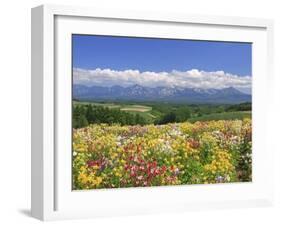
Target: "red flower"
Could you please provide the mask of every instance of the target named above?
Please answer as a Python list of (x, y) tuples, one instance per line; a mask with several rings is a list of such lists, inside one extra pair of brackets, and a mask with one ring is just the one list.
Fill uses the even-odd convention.
[(87, 163), (88, 167), (92, 167), (93, 166), (98, 165), (98, 162), (93, 160), (91, 160), (87, 161)]
[(194, 139), (189, 139), (188, 144), (189, 142), (189, 146), (192, 148), (196, 148), (195, 149), (199, 147), (200, 145), (199, 141), (198, 141)]
[(167, 168), (164, 164), (161, 168), (163, 174), (167, 169)]

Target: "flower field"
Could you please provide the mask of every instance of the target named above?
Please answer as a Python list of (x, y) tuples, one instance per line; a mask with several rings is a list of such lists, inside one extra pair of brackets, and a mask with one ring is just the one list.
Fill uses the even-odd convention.
[(189, 122), (160, 125), (132, 126), (109, 125), (103, 124), (93, 124), (87, 127), (73, 130), (73, 190), (104, 188), (135, 187), (168, 185), (199, 184), (251, 181), (251, 146), (252, 128), (250, 119), (242, 120), (228, 120), (212, 121), (189, 123)]

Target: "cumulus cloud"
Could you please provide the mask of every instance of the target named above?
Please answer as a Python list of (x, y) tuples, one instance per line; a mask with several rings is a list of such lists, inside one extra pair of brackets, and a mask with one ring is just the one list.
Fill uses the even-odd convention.
[(251, 76), (241, 76), (228, 73), (221, 71), (208, 72), (195, 69), (187, 71), (180, 71), (174, 70), (170, 72), (150, 72), (152, 71), (141, 72), (138, 70), (129, 70), (119, 71), (108, 69), (102, 69), (98, 68), (93, 70), (87, 70), (79, 68), (73, 68), (73, 78), (74, 84), (80, 84), (88, 86), (110, 86), (119, 85), (125, 87), (137, 84), (148, 87), (171, 87), (196, 88), (208, 89), (212, 88), (221, 89), (229, 87), (233, 87), (244, 92), (251, 93)]

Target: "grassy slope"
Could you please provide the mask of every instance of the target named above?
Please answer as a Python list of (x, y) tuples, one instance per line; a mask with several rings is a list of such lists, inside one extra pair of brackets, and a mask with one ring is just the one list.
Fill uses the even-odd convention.
[(251, 118), (251, 112), (247, 111), (242, 111), (238, 112), (233, 112), (215, 113), (211, 114), (202, 116), (201, 117), (197, 117), (189, 119), (190, 122), (202, 121), (217, 120), (232, 120), (236, 119)]
[[(107, 107), (111, 109), (117, 108), (123, 111), (133, 114), (138, 114), (146, 119), (149, 123), (153, 123), (156, 118), (161, 117), (162, 113), (154, 109), (150, 106), (140, 105), (135, 104), (111, 103), (107, 103), (85, 102), (81, 102), (73, 101), (74, 105), (83, 104), (91, 104), (96, 106), (100, 106)], [(195, 117), (188, 120), (191, 122), (201, 121), (216, 120), (231, 120), (236, 119), (251, 118), (251, 112), (249, 111), (240, 111), (235, 112), (232, 112), (214, 113), (197, 117)]]
[(153, 123), (153, 122), (156, 117), (151, 111), (152, 111), (152, 107), (143, 105), (133, 104), (127, 104), (117, 103), (119, 104), (113, 103), (105, 103), (87, 102), (81, 102), (73, 101), (74, 105), (85, 104), (90, 104), (96, 106), (101, 106), (106, 107), (110, 109), (119, 109), (122, 111), (124, 111), (136, 115), (134, 114), (138, 114), (143, 117), (151, 123)]

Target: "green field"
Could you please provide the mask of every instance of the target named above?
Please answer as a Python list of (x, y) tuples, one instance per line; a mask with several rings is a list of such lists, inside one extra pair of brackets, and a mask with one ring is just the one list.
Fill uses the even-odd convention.
[(107, 102), (109, 103), (90, 102), (84, 102), (73, 101), (73, 104), (76, 105), (88, 105), (99, 106), (106, 107), (111, 109), (114, 108), (118, 108), (122, 111), (139, 112), (147, 112), (152, 110), (152, 107), (142, 105), (132, 104), (113, 103)]
[[(74, 107), (79, 106), (84, 106), (91, 105), (97, 107), (101, 107), (114, 110), (120, 110), (121, 112), (125, 112), (135, 116), (139, 115), (145, 120), (146, 124), (158, 124), (160, 120), (168, 114), (173, 112), (179, 115), (183, 108), (188, 108), (189, 114), (188, 118), (180, 121), (185, 121), (187, 120), (191, 122), (201, 121), (218, 120), (230, 120), (247, 118), (251, 118), (251, 109), (247, 110), (241, 109), (241, 105), (196, 105), (179, 104), (159, 103), (152, 103), (148, 102), (146, 103), (124, 102), (87, 102), (73, 101)], [(241, 104), (245, 107), (249, 107), (249, 104)], [(186, 114), (184, 111), (181, 115)]]
[(73, 101), (74, 106), (81, 105), (90, 105), (104, 107), (111, 109), (118, 109), (121, 111), (127, 112), (132, 114), (134, 115), (138, 114), (144, 118), (145, 118), (147, 122), (152, 123), (153, 123), (155, 118), (157, 118), (157, 116), (153, 115), (152, 111), (152, 107), (150, 106), (143, 105), (137, 104), (131, 103), (133, 104), (121, 103), (114, 103), (106, 102), (108, 103), (94, 102), (83, 102)]
[(152, 107), (145, 106), (141, 105), (124, 105), (126, 106), (122, 106), (120, 109), (121, 111), (134, 112), (148, 112), (152, 110)]
[(113, 103), (104, 103), (92, 102), (80, 101), (82, 102), (78, 101), (73, 101), (74, 106), (79, 105), (89, 105), (98, 106), (110, 108), (110, 109), (115, 108), (121, 108), (121, 105)]
[(216, 120), (214, 121), (221, 120), (232, 120), (236, 119), (251, 118), (251, 112), (249, 111), (238, 111), (236, 112), (231, 112), (215, 113), (202, 116), (198, 117), (195, 117), (188, 120), (188, 121), (192, 122), (201, 121), (205, 121)]

